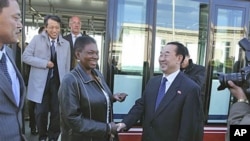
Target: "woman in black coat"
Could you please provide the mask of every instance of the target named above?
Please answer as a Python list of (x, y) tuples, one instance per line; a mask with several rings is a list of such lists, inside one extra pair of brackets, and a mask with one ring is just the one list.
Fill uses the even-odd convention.
[(61, 138), (62, 141), (107, 141), (112, 140), (113, 135), (116, 134), (116, 125), (112, 121), (112, 103), (115, 101), (122, 101), (126, 98), (126, 94), (122, 93), (112, 95), (112, 94), (104, 79), (102, 75), (96, 68), (99, 57), (96, 42), (93, 38), (88, 36), (78, 37), (75, 42), (74, 50), (76, 56), (79, 61), (77, 66), (68, 74), (64, 78), (58, 92), (59, 96), (60, 109), (61, 121), (61, 127), (62, 131)]

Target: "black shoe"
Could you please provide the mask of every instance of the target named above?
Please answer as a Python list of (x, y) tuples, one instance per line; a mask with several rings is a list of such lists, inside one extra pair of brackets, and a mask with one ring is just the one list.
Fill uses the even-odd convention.
[(32, 128), (31, 131), (32, 136), (33, 135), (37, 135), (38, 133), (37, 129), (36, 128)]

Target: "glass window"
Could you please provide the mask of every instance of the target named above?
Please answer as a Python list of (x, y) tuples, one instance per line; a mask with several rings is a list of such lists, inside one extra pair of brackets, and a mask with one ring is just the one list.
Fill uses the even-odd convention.
[(203, 3), (191, 0), (168, 0), (166, 3), (166, 0), (159, 0), (157, 3), (157, 17), (156, 26), (157, 24), (156, 31), (155, 48), (154, 73), (160, 73), (158, 59), (160, 52), (161, 48), (167, 43), (171, 41), (177, 41), (182, 43), (190, 50), (190, 55), (194, 63), (197, 63), (203, 65), (205, 64), (205, 51), (207, 39), (208, 12), (208, 4), (203, 2)]
[[(214, 18), (215, 23), (212, 29), (213, 34), (214, 33), (213, 37), (212, 58), (210, 62), (212, 69), (212, 74), (213, 76), (212, 81), (211, 94), (208, 117), (208, 123), (226, 123), (228, 113), (230, 97), (230, 93), (228, 89), (224, 89), (219, 91), (217, 89), (221, 84), (221, 83), (225, 85), (226, 81), (223, 77), (225, 73), (229, 73), (238, 72), (235, 69), (236, 63), (239, 57), (239, 47), (238, 43), (244, 36), (244, 30), (243, 26), (244, 22), (243, 16), (245, 11), (241, 9), (234, 9), (231, 7), (216, 6), (215, 9), (215, 20)], [(223, 75), (218, 75), (219, 72)]]
[(124, 102), (120, 103), (118, 102), (114, 103), (114, 117), (115, 121), (119, 121), (130, 109), (134, 104), (135, 100), (141, 97), (142, 91), (143, 71), (144, 61), (148, 59), (146, 57), (148, 34), (148, 26), (146, 23), (147, 4), (147, 0), (118, 0), (120, 1), (115, 1), (117, 5), (117, 15), (113, 18), (118, 20), (114, 22), (113, 32), (112, 30), (113, 35), (111, 45), (109, 52), (109, 64), (111, 65), (108, 77), (112, 79), (111, 88), (113, 85), (113, 92), (124, 92), (128, 93), (128, 96)]

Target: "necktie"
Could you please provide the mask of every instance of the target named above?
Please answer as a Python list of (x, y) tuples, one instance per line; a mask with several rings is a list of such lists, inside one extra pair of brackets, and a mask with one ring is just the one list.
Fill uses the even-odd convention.
[(0, 68), (4, 73), (7, 78), (12, 85), (12, 83), (11, 78), (8, 72), (7, 66), (5, 53), (3, 53), (2, 58), (0, 61)]
[(161, 101), (165, 94), (166, 84), (167, 80), (164, 76), (163, 79), (162, 79), (158, 93), (158, 94), (155, 106), (155, 111), (157, 109)]
[[(50, 42), (52, 43), (51, 46), (51, 60), (54, 64), (55, 62), (55, 53), (56, 55), (55, 50), (55, 44), (54, 46), (55, 41), (53, 40)], [(49, 71), (49, 78), (52, 78), (54, 73), (53, 71), (55, 70), (52, 68), (50, 68)]]
[(55, 44), (54, 46), (55, 41), (53, 40), (50, 42), (52, 43), (51, 48), (51, 59), (54, 63), (55, 55)]

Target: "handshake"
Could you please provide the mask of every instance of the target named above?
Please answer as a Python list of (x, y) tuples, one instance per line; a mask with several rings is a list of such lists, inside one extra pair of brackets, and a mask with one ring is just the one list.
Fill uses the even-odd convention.
[(109, 125), (109, 129), (111, 136), (117, 134), (117, 133), (122, 131), (126, 129), (126, 125), (123, 123), (122, 122), (120, 123), (115, 124), (114, 122), (111, 122), (107, 125)]

